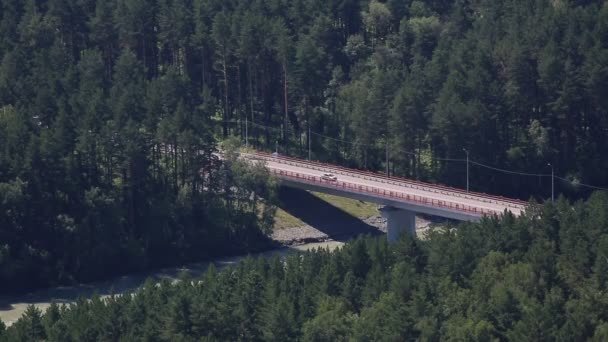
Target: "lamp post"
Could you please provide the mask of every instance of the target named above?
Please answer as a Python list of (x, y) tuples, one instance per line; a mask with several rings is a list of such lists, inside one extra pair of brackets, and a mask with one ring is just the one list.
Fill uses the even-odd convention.
[(553, 203), (554, 201), (554, 168), (552, 164), (550, 163), (546, 164), (551, 167), (551, 199)]
[(389, 176), (390, 176), (389, 171), (390, 171), (389, 164), (389, 151), (388, 136), (386, 136), (386, 175)]
[(310, 123), (308, 126), (308, 159), (310, 162), (311, 158), (311, 132)]
[(388, 136), (389, 135), (385, 134), (380, 135), (385, 139), (386, 158), (385, 165), (385, 172), (388, 177), (389, 175), (389, 145)]
[(469, 152), (467, 149), (463, 148), (463, 150), (466, 154), (466, 191), (469, 192)]

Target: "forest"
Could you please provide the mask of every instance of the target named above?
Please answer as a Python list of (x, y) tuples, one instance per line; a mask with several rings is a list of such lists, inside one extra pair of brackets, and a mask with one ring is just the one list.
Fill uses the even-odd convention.
[(333, 253), (323, 249), (289, 256), (285, 259), (250, 258), (221, 272), (212, 267), (198, 280), (183, 274), (178, 284), (149, 282), (135, 294), (83, 300), (68, 306), (54, 304), (43, 314), (31, 305), (20, 320), (7, 329), (0, 328), (0, 341), (298, 341), (607, 341), (608, 334), (608, 193), (595, 193), (585, 202), (571, 203), (564, 199), (533, 208), (520, 217), (486, 218), (479, 223), (468, 223), (433, 231), (427, 240), (414, 239), (405, 234), (397, 244), (388, 245), (385, 238), (358, 238)]
[(510, 175), (471, 165), (472, 189), (522, 198), (547, 199), (551, 188), (547, 173), (554, 169), (564, 180), (557, 180), (557, 191), (575, 199), (590, 196), (579, 184), (608, 186), (608, 4), (599, 0), (431, 0), (425, 1), (389, 0), (0, 0), (0, 293), (26, 290), (33, 287), (86, 281), (178, 262), (264, 247), (276, 203), (276, 183), (263, 168), (244, 165), (237, 160), (219, 161), (219, 141), (229, 140), (226, 149), (239, 143), (261, 150), (278, 150), (283, 154), (304, 156), (310, 142), (313, 159), (371, 170), (384, 170), (384, 150), (389, 148), (391, 174), (464, 187), (465, 178), (464, 152), (480, 164), (532, 173), (537, 176)]

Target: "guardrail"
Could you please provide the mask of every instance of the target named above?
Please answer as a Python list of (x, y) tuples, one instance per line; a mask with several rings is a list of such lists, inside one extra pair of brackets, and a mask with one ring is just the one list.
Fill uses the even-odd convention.
[(503, 213), (501, 212), (489, 209), (478, 208), (473, 206), (461, 204), (449, 201), (439, 200), (429, 198), (422, 196), (406, 194), (401, 192), (394, 191), (390, 191), (369, 186), (356, 184), (340, 181), (330, 181), (324, 180), (320, 177), (301, 174), (296, 172), (280, 170), (272, 170), (272, 172), (284, 178), (294, 179), (301, 183), (306, 183), (327, 186), (355, 193), (368, 194), (372, 194), (376, 196), (381, 197), (420, 204), (428, 206), (439, 207), (456, 211), (464, 212), (478, 216), (489, 215), (499, 215)]
[(258, 152), (254, 154), (244, 154), (251, 156), (296, 166), (303, 164), (308, 166), (312, 169), (329, 172), (346, 174), (350, 176), (360, 177), (367, 180), (380, 181), (384, 183), (409, 187), (415, 189), (433, 192), (487, 203), (501, 204), (513, 208), (522, 209), (529, 203), (519, 200), (513, 199), (481, 193), (473, 192), (466, 192), (460, 189), (416, 181), (398, 177), (392, 177), (367, 171), (362, 171), (324, 163), (303, 160), (285, 156), (272, 156), (270, 153)]

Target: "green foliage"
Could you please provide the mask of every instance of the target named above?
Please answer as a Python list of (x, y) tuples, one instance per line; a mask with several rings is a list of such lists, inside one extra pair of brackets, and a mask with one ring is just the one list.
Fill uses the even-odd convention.
[[(24, 291), (32, 287), (92, 280), (176, 262), (259, 248), (265, 243), (274, 212), (274, 181), (262, 167), (227, 166), (217, 158), (216, 130), (211, 120), (217, 109), (214, 104), (218, 94), (189, 79), (193, 61), (189, 56), (193, 23), (188, 2), (172, 1), (151, 4), (138, 0), (101, 2), (27, 1), (22, 6), (6, 0), (0, 3), (2, 31), (17, 35), (15, 40), (3, 40), (1, 51), (0, 96), (0, 291)], [(230, 25), (221, 32), (230, 41), (232, 33)], [(207, 2), (198, 5), (203, 12), (209, 9)], [(203, 57), (209, 62), (210, 50)], [(197, 24), (209, 27), (210, 21)]]
[[(276, 182), (261, 165), (247, 165), (232, 156), (219, 160), (216, 140), (230, 137), (256, 148), (303, 156), (310, 142), (313, 158), (371, 170), (385, 170), (385, 146), (389, 146), (390, 173), (464, 187), (465, 164), (442, 160), (464, 157), (465, 147), (476, 161), (500, 167), (546, 173), (550, 162), (558, 173), (583, 183), (607, 185), (608, 5), (602, 1), (396, 1), (312, 0), (282, 1), (142, 0), (32, 1), (0, 0), (0, 292), (25, 290), (32, 287), (91, 280), (176, 262), (254, 249), (263, 245), (274, 215)], [(358, 241), (334, 255), (320, 251), (301, 260), (289, 260), (287, 270), (276, 260), (240, 277), (209, 275), (206, 285), (182, 289), (178, 299), (171, 287), (148, 286), (132, 300), (97, 301), (67, 309), (52, 308), (43, 321), (35, 310), (6, 333), (12, 340), (27, 337), (52, 340), (141, 339), (324, 339), (379, 338), (437, 340), (451, 332), (456, 339), (602, 340), (605, 335), (607, 194), (597, 193), (585, 203), (570, 204), (564, 199), (522, 219), (507, 217), (432, 233), (428, 243), (405, 238), (393, 247)], [(471, 166), (473, 189), (514, 196), (544, 198), (550, 194), (547, 178), (508, 176)], [(588, 193), (556, 181), (557, 192), (575, 198)], [(341, 297), (338, 311), (319, 309), (319, 300)], [(84, 328), (95, 324), (87, 312), (99, 317), (102, 328)], [(326, 321), (336, 321), (336, 330), (325, 330)], [(368, 329), (367, 319), (378, 324)]]
[[(582, 340), (603, 341), (607, 333), (608, 297), (602, 281), (603, 266), (608, 227), (602, 212), (593, 217), (584, 214), (608, 206), (608, 196), (597, 192), (590, 200), (572, 205), (564, 201), (555, 206), (548, 203), (540, 215), (510, 216), (461, 225), (454, 230), (439, 230), (423, 241), (405, 237), (397, 244), (388, 245), (385, 238), (359, 238), (332, 252), (321, 249), (284, 257), (248, 259), (219, 272), (212, 266), (199, 280), (182, 273), (176, 285), (164, 280), (157, 284), (150, 280), (136, 294), (102, 299), (81, 300), (68, 307), (51, 306), (43, 316), (31, 305), (20, 320), (0, 334), (0, 339), (16, 340), (47, 339), (51, 341), (120, 340), (194, 341), (201, 340), (286, 341), (373, 341), (435, 340), (458, 341)], [(566, 248), (569, 239), (588, 234), (596, 236), (584, 246), (591, 256), (583, 273), (576, 268), (581, 266), (578, 249)], [(531, 231), (537, 238), (521, 240), (519, 234), (503, 234), (517, 226)], [(561, 248), (537, 248), (552, 245), (565, 246)], [(439, 261), (438, 250), (444, 259), (455, 259)]]
[(301, 340), (308, 341), (347, 341), (352, 329), (353, 324), (358, 318), (347, 309), (347, 305), (339, 299), (328, 297), (319, 301), (317, 312), (314, 318), (304, 323), (302, 330), (303, 335)]
[(33, 306), (34, 305), (29, 305), (26, 310), (21, 319), (17, 322), (12, 330), (15, 336), (15, 340), (28, 341), (36, 341), (45, 339), (46, 335), (45, 329), (43, 325), (43, 320), (41, 311)]

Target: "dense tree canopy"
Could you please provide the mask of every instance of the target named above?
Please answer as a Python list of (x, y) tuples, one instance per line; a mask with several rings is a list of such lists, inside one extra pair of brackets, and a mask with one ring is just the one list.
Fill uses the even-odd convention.
[[(604, 95), (608, 90), (608, 7), (604, 1), (543, 0), (475, 1), (454, 0), (436, 1), (273, 0), (239, 1), (196, 0), (26, 1), (2, 0), (0, 6), (2, 41), (0, 45), (0, 103), (3, 107), (2, 126), (11, 132), (3, 135), (2, 180), (12, 180), (28, 154), (16, 157), (17, 151), (34, 144), (29, 134), (32, 130), (40, 141), (62, 136), (64, 146), (48, 147), (59, 154), (84, 147), (110, 152), (112, 124), (122, 129), (146, 127), (146, 140), (170, 138), (171, 126), (177, 132), (190, 129), (197, 135), (203, 127), (217, 134), (245, 136), (245, 130), (257, 148), (274, 148), (278, 140), (286, 153), (303, 153), (309, 127), (313, 129), (314, 158), (383, 171), (385, 139), (389, 139), (394, 174), (463, 185), (465, 165), (432, 158), (462, 158), (466, 147), (474, 159), (489, 165), (546, 174), (550, 162), (559, 173), (576, 182), (608, 185), (605, 135), (608, 128), (608, 105)], [(473, 167), (476, 189), (524, 197), (547, 197), (548, 179), (513, 177)], [(183, 123), (168, 124), (181, 107)], [(85, 161), (90, 164), (106, 157), (99, 151)], [(559, 185), (560, 191), (574, 193), (577, 189)], [(342, 143), (320, 135), (347, 141)], [(196, 118), (206, 125), (191, 122)]]
[(0, 328), (0, 340), (95, 341), (99, 340), (212, 341), (244, 340), (249, 341), (405, 341), (409, 340), (450, 341), (604, 341), (608, 332), (608, 233), (608, 194), (596, 193), (586, 202), (570, 203), (563, 199), (529, 211), (519, 218), (508, 215), (433, 231), (427, 240), (417, 240), (405, 235), (397, 244), (387, 245), (385, 238), (364, 238), (353, 241), (336, 251), (318, 250), (289, 256), (285, 259), (249, 259), (218, 272), (212, 265), (201, 279), (192, 279), (185, 273), (178, 284), (148, 282), (136, 294), (83, 300), (68, 306), (52, 305), (44, 315), (32, 305), (21, 319), (4, 332)]
[[(221, 163), (216, 157), (216, 140), (235, 136), (261, 150), (281, 146), (281, 153), (303, 154), (310, 138), (314, 158), (375, 170), (384, 170), (384, 148), (389, 143), (392, 174), (464, 186), (465, 165), (445, 160), (463, 157), (465, 147), (476, 161), (501, 167), (547, 173), (549, 164), (569, 179), (599, 185), (608, 185), (608, 99), (608, 4), (599, 0), (418, 1), (300, 0), (0, 0), (0, 290), (23, 290), (29, 284), (91, 280), (99, 276), (218, 253), (254, 245), (270, 221), (273, 194), (262, 185), (268, 179), (261, 168), (250, 170), (237, 162)], [(547, 177), (511, 177), (472, 167), (474, 189), (523, 197), (547, 197), (550, 187)], [(575, 194), (577, 189), (558, 183), (558, 191)]]

